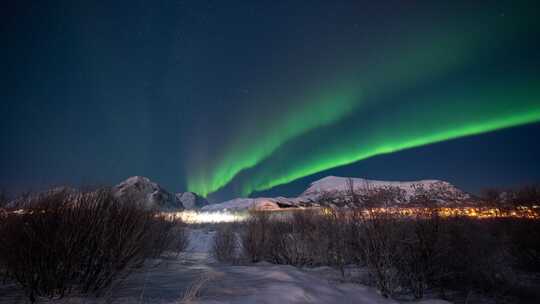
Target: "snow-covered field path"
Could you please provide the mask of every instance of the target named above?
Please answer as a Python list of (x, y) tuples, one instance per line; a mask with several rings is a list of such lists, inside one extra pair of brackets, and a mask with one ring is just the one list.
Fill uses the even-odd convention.
[[(397, 303), (379, 295), (375, 289), (357, 284), (340, 282), (335, 278), (339, 277), (336, 271), (326, 267), (307, 270), (302, 270), (291, 266), (262, 263), (248, 266), (237, 266), (218, 263), (210, 256), (209, 251), (214, 232), (203, 229), (199, 229), (191, 231), (191, 243), (187, 252), (180, 258), (164, 259), (155, 265), (151, 265), (134, 274), (117, 286), (108, 298), (90, 298), (70, 297), (58, 302), (75, 304), (88, 303), (205, 303), (209, 304), (226, 303), (275, 303), (279, 304), (294, 303)], [(0, 303), (25, 303), (24, 298), (17, 292), (0, 287)], [(183, 300), (187, 289), (202, 281), (198, 296)], [(432, 300), (428, 303), (440, 302)]]

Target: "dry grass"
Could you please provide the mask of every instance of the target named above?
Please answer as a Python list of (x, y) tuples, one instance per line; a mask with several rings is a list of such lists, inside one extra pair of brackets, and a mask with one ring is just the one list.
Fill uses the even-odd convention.
[(192, 303), (199, 298), (204, 287), (212, 280), (213, 280), (219, 276), (215, 273), (209, 272), (203, 272), (185, 291), (182, 297), (178, 302), (180, 304), (188, 304)]

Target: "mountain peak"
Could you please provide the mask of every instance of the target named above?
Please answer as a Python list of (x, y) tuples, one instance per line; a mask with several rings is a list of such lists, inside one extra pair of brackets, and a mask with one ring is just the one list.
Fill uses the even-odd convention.
[(158, 183), (152, 182), (149, 178), (141, 176), (133, 176), (128, 178), (113, 188), (113, 193), (116, 197), (120, 197), (141, 204), (146, 207), (151, 209), (155, 208), (168, 210), (171, 209), (184, 209), (182, 203), (177, 200), (176, 197), (161, 187)]
[(193, 192), (184, 192), (176, 193), (175, 195), (177, 200), (179, 200), (186, 209), (191, 209), (200, 208), (204, 206), (208, 205), (208, 201), (204, 198)]
[(437, 184), (453, 186), (449, 182), (434, 179), (411, 181), (390, 181), (372, 180), (361, 178), (330, 176), (328, 176), (311, 183), (309, 188), (304, 191), (301, 195), (308, 195), (319, 194), (323, 192), (336, 192), (334, 191), (342, 192), (349, 191), (349, 181), (353, 182), (354, 191), (361, 191), (371, 188), (394, 187), (401, 188), (408, 192), (413, 191), (415, 187), (423, 186), (428, 187)]

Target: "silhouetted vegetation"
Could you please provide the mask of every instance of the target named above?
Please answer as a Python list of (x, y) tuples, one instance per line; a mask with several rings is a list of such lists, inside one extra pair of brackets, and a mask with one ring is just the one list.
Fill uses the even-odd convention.
[(540, 205), (540, 184), (532, 184), (530, 185), (525, 185), (520, 187), (504, 189), (505, 188), (487, 188), (481, 191), (480, 197), (486, 204), (499, 206), (500, 207), (510, 207), (525, 206)]
[(0, 266), (6, 279), (14, 281), (23, 288), (32, 303), (39, 297), (59, 298), (73, 292), (100, 295), (115, 281), (127, 275), (134, 269), (141, 266), (147, 258), (159, 256), (166, 250), (183, 251), (187, 245), (187, 238), (180, 221), (162, 216), (155, 212), (129, 202), (118, 201), (107, 189), (86, 193), (77, 193), (62, 191), (33, 197), (31, 203), (24, 204), (26, 208), (18, 212), (8, 211), (4, 212), (0, 224)]
[(232, 225), (227, 225), (225, 224), (218, 228), (214, 236), (212, 244), (211, 252), (214, 257), (219, 261), (224, 262), (234, 262), (238, 259), (239, 241), (235, 232), (233, 229)]
[(531, 219), (503, 218), (480, 219), (461, 217), (440, 217), (437, 212), (426, 209), (412, 217), (394, 213), (382, 212), (377, 208), (371, 208), (372, 203), (382, 198), (392, 198), (395, 193), (381, 193), (382, 191), (372, 191), (373, 197), (367, 198), (351, 192), (349, 196), (349, 204), (358, 207), (345, 209), (327, 208), (316, 211), (295, 211), (289, 216), (273, 216), (268, 212), (253, 212), (241, 235), (243, 253), (250, 262), (267, 261), (272, 263), (299, 266), (311, 266), (328, 265), (340, 270), (343, 275), (346, 265), (355, 265), (367, 269), (369, 275), (368, 282), (377, 287), (384, 296), (395, 297), (410, 295), (418, 299), (424, 297), (426, 290), (437, 291), (442, 298), (449, 297), (454, 301), (464, 300), (472, 293), (488, 295), (502, 299), (512, 299), (517, 302), (538, 300), (539, 296), (534, 289), (523, 284), (518, 278), (525, 272), (540, 272), (540, 221)]

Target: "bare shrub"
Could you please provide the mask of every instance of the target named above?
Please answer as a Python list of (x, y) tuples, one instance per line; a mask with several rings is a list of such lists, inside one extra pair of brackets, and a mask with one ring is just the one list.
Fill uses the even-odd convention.
[[(245, 227), (246, 231), (242, 235), (243, 250), (252, 262), (264, 260), (272, 263), (299, 266), (329, 265), (338, 269), (344, 274), (345, 265), (355, 264), (366, 268), (373, 284), (387, 297), (396, 297), (408, 294), (418, 299), (422, 298), (428, 289), (440, 291), (443, 295), (448, 291), (463, 297), (472, 293), (479, 293), (500, 299), (510, 297), (519, 298), (521, 293), (534, 294), (529, 288), (516, 280), (516, 265), (525, 271), (539, 271), (540, 259), (539, 221), (520, 219), (479, 219), (460, 217), (440, 217), (436, 209), (418, 208), (414, 216), (401, 214), (387, 209), (375, 208), (379, 199), (393, 200), (397, 196), (364, 189), (363, 193), (349, 194), (348, 209), (325, 208), (318, 211), (294, 211), (290, 217), (271, 218), (268, 213), (254, 214)], [(414, 201), (422, 206), (436, 202), (437, 197), (433, 198), (430, 193), (438, 193), (439, 186), (428, 189), (419, 189)], [(349, 189), (355, 188), (351, 181)]]
[(190, 239), (189, 238), (189, 233), (186, 228), (185, 223), (176, 218), (175, 222), (178, 223), (174, 227), (171, 232), (173, 236), (170, 240), (168, 248), (169, 251), (176, 253), (176, 256), (183, 252), (188, 248)]
[(441, 276), (439, 260), (440, 256), (439, 245), (441, 219), (436, 211), (426, 211), (418, 213), (415, 218), (406, 221), (403, 226), (404, 232), (403, 239), (399, 245), (402, 256), (400, 263), (397, 263), (401, 284), (411, 292), (416, 299), (422, 298), (426, 289), (437, 280)]
[(520, 206), (531, 206), (540, 204), (540, 184), (531, 184), (511, 189), (491, 188), (483, 189), (481, 192), (481, 198), (487, 205), (507, 208), (514, 208)]
[(496, 188), (487, 188), (481, 190), (480, 197), (486, 204), (491, 205), (499, 206), (501, 202), (502, 198), (503, 190)]
[(214, 236), (211, 251), (212, 255), (220, 262), (235, 262), (238, 257), (237, 255), (238, 247), (238, 240), (236, 234), (233, 229), (231, 225), (224, 225), (219, 228)]
[(393, 297), (400, 293), (410, 293), (416, 298), (422, 298), (427, 288), (460, 291), (466, 294), (472, 291), (494, 294), (505, 294), (514, 283), (514, 275), (510, 263), (511, 259), (504, 240), (493, 231), (492, 223), (463, 218), (452, 218), (442, 219), (434, 214), (420, 214), (415, 218), (403, 218), (398, 215), (365, 210), (355, 211), (354, 216), (362, 223), (360, 227), (363, 245), (360, 254), (375, 285), (383, 295)]
[(268, 237), (267, 237), (269, 245), (268, 244), (269, 251), (266, 260), (278, 264), (286, 264), (299, 266), (313, 263), (312, 253), (310, 250), (310, 243), (306, 240), (307, 234), (299, 232), (297, 227), (294, 223), (294, 221), (286, 220), (288, 221), (273, 221), (270, 226)]
[(505, 232), (507, 233), (509, 249), (514, 258), (514, 262), (517, 268), (525, 271), (536, 272), (540, 272), (540, 221), (532, 219), (506, 219)]
[(309, 252), (309, 244), (305, 242), (300, 234), (293, 232), (286, 232), (275, 229), (276, 228), (283, 228), (283, 226), (275, 226), (272, 230), (270, 258), (269, 259), (271, 262), (279, 264), (285, 264), (297, 266), (307, 265), (313, 263), (313, 256)]
[(251, 257), (250, 262), (263, 260), (277, 264), (285, 264), (297, 266), (312, 266), (327, 265), (338, 268), (344, 276), (345, 265), (356, 262), (356, 256), (349, 248), (358, 248), (359, 239), (357, 234), (354, 234), (345, 212), (329, 208), (322, 211), (294, 211), (291, 216), (284, 216), (279, 219), (269, 219), (265, 217), (259, 218), (255, 217), (247, 223), (245, 232), (242, 236), (243, 249), (246, 256)]
[(351, 261), (348, 258), (349, 250), (348, 241), (346, 233), (348, 225), (348, 221), (344, 212), (333, 209), (328, 209), (324, 217), (321, 217), (321, 227), (320, 231), (325, 234), (322, 234), (324, 242), (326, 246), (325, 255), (327, 264), (340, 270), (342, 276), (344, 277), (345, 273), (344, 272), (345, 265)]
[(130, 203), (117, 201), (108, 190), (103, 190), (90, 193), (76, 194), (65, 192), (58, 192), (35, 198), (21, 214), (11, 213), (6, 216), (0, 225), (0, 266), (6, 270), (8, 276), (22, 287), (32, 303), (40, 296), (52, 298), (59, 298), (70, 292), (91, 293), (98, 295), (115, 280), (126, 275), (135, 267), (142, 265), (145, 259), (156, 254), (152, 247), (164, 241), (156, 239), (159, 233), (170, 230), (170, 224), (162, 219), (156, 217), (156, 213)]
[(366, 210), (355, 210), (354, 218), (362, 223), (361, 227), (363, 239), (362, 254), (363, 259), (370, 275), (373, 279), (375, 284), (383, 296), (387, 297), (393, 295), (399, 286), (399, 281), (398, 264), (400, 260), (400, 252), (398, 246), (401, 240), (401, 231), (397, 216), (388, 213), (378, 212), (371, 209)]
[(165, 215), (156, 215), (151, 219), (150, 230), (148, 232), (151, 236), (152, 240), (148, 255), (152, 257), (158, 257), (167, 252), (175, 253), (177, 256), (186, 249), (189, 244), (189, 238), (185, 228), (185, 224), (180, 219), (173, 216)]
[(504, 243), (493, 234), (489, 222), (479, 222), (471, 219), (459, 218), (451, 218), (445, 220), (442, 228), (439, 249), (441, 256), (439, 260), (441, 274), (435, 284), (443, 288), (448, 288), (465, 292), (476, 290), (486, 292), (503, 292), (505, 287), (510, 283), (511, 275), (511, 270), (508, 266), (509, 259)]
[(540, 184), (534, 185), (526, 185), (513, 191), (510, 197), (512, 202), (514, 206), (524, 206), (522, 205), (528, 206), (536, 204), (540, 204)]
[(269, 243), (268, 238), (270, 226), (270, 213), (263, 211), (252, 211), (250, 214), (250, 218), (246, 221), (244, 233), (242, 235), (242, 248), (245, 255), (250, 262), (256, 262), (263, 261), (269, 251)]

